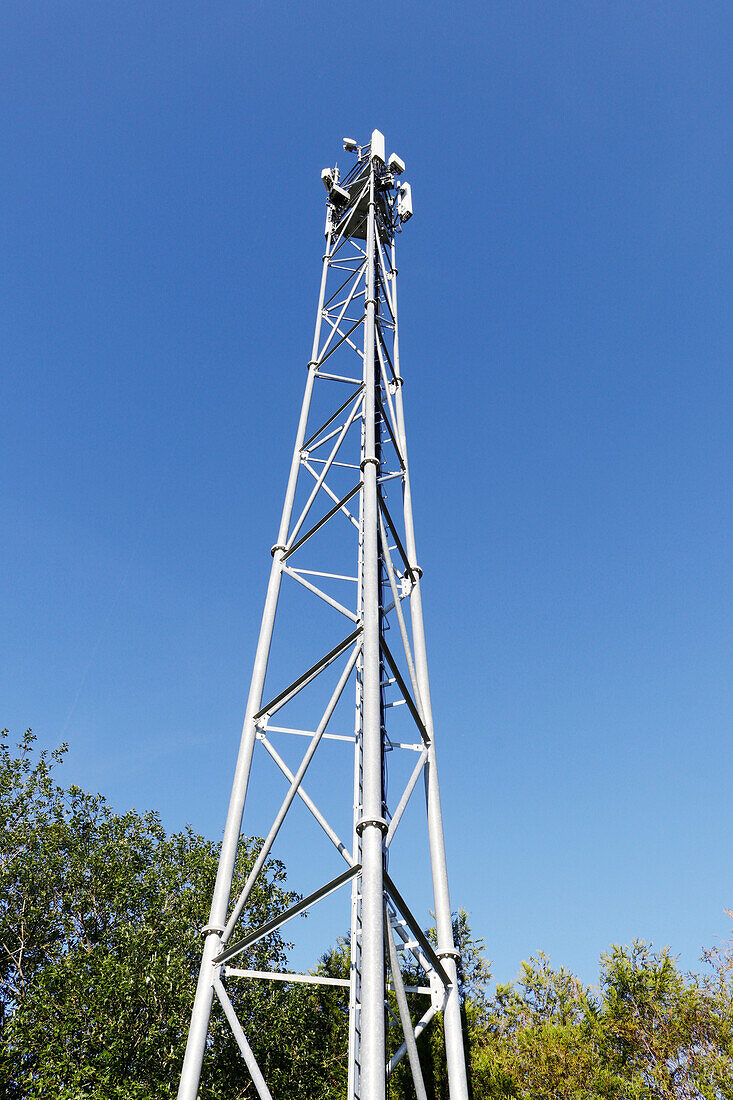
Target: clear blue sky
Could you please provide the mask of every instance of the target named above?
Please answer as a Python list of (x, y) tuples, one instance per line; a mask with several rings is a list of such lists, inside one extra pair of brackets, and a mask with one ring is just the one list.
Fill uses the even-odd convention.
[(687, 966), (728, 926), (722, 909), (733, 904), (731, 697), (731, 243), (732, 22), (727, 2), (378, 4), (5, 2), (0, 17), (0, 330), (2, 334), (2, 722), (17, 731), (32, 725), (44, 746), (70, 741), (66, 779), (103, 792), (118, 809), (158, 807), (167, 826), (221, 836), (255, 640), (311, 341), (323, 240), (321, 168), (338, 157), (343, 133), (364, 140), (376, 125), (407, 162), (417, 213), (400, 240), (400, 290), (407, 413), (453, 899), (471, 911), (501, 980), (539, 948), (592, 982), (601, 949), (636, 936), (671, 945)]

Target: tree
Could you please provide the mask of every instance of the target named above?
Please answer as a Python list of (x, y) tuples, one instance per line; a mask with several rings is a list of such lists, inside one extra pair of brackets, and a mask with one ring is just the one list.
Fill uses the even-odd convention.
[[(166, 1100), (175, 1096), (200, 958), (199, 930), (206, 921), (218, 860), (218, 847), (189, 830), (168, 836), (156, 814), (115, 813), (101, 796), (57, 784), (56, 775), (66, 749), (37, 754), (30, 731), (15, 750), (4, 733), (0, 740), (0, 1096), (6, 1100)], [(614, 946), (601, 957), (600, 986), (592, 990), (541, 954), (522, 964), (518, 979), (489, 993), (490, 969), (464, 910), (454, 917), (454, 937), (461, 953), (459, 980), (474, 1100), (733, 1100), (733, 938), (705, 954), (703, 974), (683, 973), (670, 953), (639, 941), (628, 947)], [(315, 1095), (334, 1100), (346, 1093), (348, 997), (342, 988), (231, 980), (231, 998), (276, 1100)], [(215, 1003), (201, 1090), (202, 1100), (251, 1100), (254, 1090), (233, 1038)], [(260, 924), (293, 902), (282, 863), (270, 859), (252, 895), (249, 919)], [(417, 1042), (429, 1100), (448, 1100), (441, 1016)], [(237, 965), (258, 970), (286, 968), (288, 945), (274, 933), (244, 955)], [(349, 945), (345, 938), (322, 957), (317, 972), (341, 979), (349, 975)], [(414, 1090), (406, 1059), (390, 1079), (390, 1098), (412, 1100)], [(243, 839), (233, 887), (239, 891), (262, 841)], [(404, 985), (423, 986), (426, 978), (408, 951), (401, 954)], [(413, 1021), (425, 1011), (427, 997), (407, 993)], [(402, 1042), (397, 1025), (388, 1033), (390, 1053)]]
[(631, 1096), (651, 1099), (733, 1097), (733, 1065), (730, 1024), (732, 1003), (730, 981), (718, 983), (716, 998), (709, 983), (697, 976), (681, 974), (667, 947), (657, 952), (642, 941), (634, 941), (630, 948), (615, 946), (601, 958), (601, 980), (604, 997), (599, 1018), (607, 1061), (635, 1088)]
[(482, 1034), (474, 1052), (472, 1076), (476, 1098), (524, 1100), (720, 1100), (733, 1100), (733, 1049), (731, 1025), (733, 1021), (733, 949), (708, 954), (712, 972), (708, 977), (682, 973), (666, 947), (658, 951), (638, 940), (629, 947), (615, 946), (601, 957), (601, 984), (597, 993), (585, 987), (566, 969), (554, 970), (544, 954), (523, 963), (518, 981), (499, 987), (489, 1005)]
[(566, 969), (554, 970), (547, 956), (541, 954), (522, 964), (518, 982), (499, 986), (488, 1011), (483, 1043), (477, 1043), (473, 1069), (477, 1097), (532, 1097), (538, 1100), (574, 1100), (578, 1098), (614, 1097), (618, 1095), (600, 1063), (592, 1028), (596, 1007), (586, 988)]
[[(101, 796), (57, 785), (54, 774), (66, 748), (34, 755), (33, 735), (28, 732), (15, 752), (4, 733), (0, 743), (0, 1017), (0, 1094), (10, 1100), (100, 1098), (168, 1098), (176, 1093), (200, 956), (199, 930), (205, 922), (218, 862), (218, 847), (189, 830), (168, 837), (156, 814), (115, 813)], [(314, 1026), (302, 1028), (304, 993), (249, 981), (231, 994), (239, 1016), (274, 1090), (284, 1097), (312, 1087), (321, 1077), (318, 1017), (305, 1013)], [(223, 1016), (214, 1013), (201, 1095), (217, 1099), (255, 1095)], [(271, 859), (251, 898), (250, 919), (260, 924), (296, 898), (286, 889), (284, 865)], [(254, 969), (283, 968), (287, 945), (275, 933), (253, 947), (241, 964)], [(247, 839), (241, 847), (233, 888), (241, 888), (260, 842)]]

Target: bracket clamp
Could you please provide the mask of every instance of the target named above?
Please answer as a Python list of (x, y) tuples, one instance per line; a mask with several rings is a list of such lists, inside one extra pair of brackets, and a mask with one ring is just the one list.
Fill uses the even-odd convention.
[(436, 954), (439, 959), (451, 958), (458, 963), (461, 957), (459, 951), (454, 948), (446, 948), (444, 949), (436, 949)]
[(285, 551), (287, 548), (287, 546), (283, 544), (276, 544), (271, 547), (271, 555), (274, 557), (277, 551), (280, 550)]
[(222, 935), (224, 931), (224, 928), (220, 926), (212, 924), (206, 924), (201, 928), (200, 932), (201, 938), (206, 938), (209, 934), (214, 933)]
[(388, 823), (385, 819), (380, 817), (381, 818), (361, 818), (357, 823), (355, 827), (358, 835), (361, 836), (366, 827), (375, 826), (379, 828), (383, 836), (387, 833), (389, 827)]
[(374, 456), (370, 456), (363, 459), (360, 464), (360, 469), (363, 473), (366, 465), (370, 464), (374, 464), (378, 469), (380, 466), (380, 460)]

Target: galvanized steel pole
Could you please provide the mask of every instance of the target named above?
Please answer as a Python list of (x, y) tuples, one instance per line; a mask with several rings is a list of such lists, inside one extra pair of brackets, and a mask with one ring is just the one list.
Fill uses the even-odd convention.
[(375, 175), (373, 158), (370, 169), (366, 251), (367, 272), (366, 313), (364, 340), (364, 380), (365, 394), (362, 468), (364, 541), (363, 560), (363, 717), (362, 736), (363, 758), (363, 817), (359, 825), (362, 846), (361, 1071), (363, 1100), (383, 1100), (385, 1094), (386, 1064), (384, 990), (385, 985), (384, 932), (384, 837), (387, 827), (383, 814), (380, 660), (380, 578), (379, 574), (377, 481), (379, 466), (376, 447), (375, 338)]

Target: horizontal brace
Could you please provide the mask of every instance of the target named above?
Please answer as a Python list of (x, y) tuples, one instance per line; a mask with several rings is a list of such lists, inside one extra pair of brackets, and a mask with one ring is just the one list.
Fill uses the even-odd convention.
[[(311, 738), (315, 735), (313, 730), (304, 730), (286, 727), (272, 726), (268, 724), (266, 728), (267, 732), (284, 733), (308, 737)], [(324, 732), (321, 738), (340, 741), (354, 743), (356, 739), (353, 735), (340, 735)], [(399, 745), (395, 747), (413, 747), (412, 745)], [(415, 745), (414, 748), (422, 749), (422, 745)]]
[(350, 500), (361, 490), (363, 483), (360, 481), (356, 486), (339, 501), (304, 535), (283, 555), (283, 561), (286, 560), (294, 553), (309, 539)]
[(266, 922), (214, 957), (212, 961), (215, 965), (226, 961), (261, 939), (280, 928), (285, 923), (340, 887), (353, 878), (361, 871), (361, 864), (357, 864), (348, 869), (316, 891), (299, 901), (279, 915)]
[(359, 379), (321, 372), (317, 370), (315, 371), (316, 377), (327, 380), (352, 384), (360, 387), (363, 383), (363, 379)]
[(268, 712), (284, 699), (311, 680), (315, 674), (319, 672), (344, 652), (344, 650), (361, 634), (361, 627), (359, 627), (304, 673), (289, 686), (281, 692), (253, 716), (253, 721), (256, 721)]
[[(343, 463), (335, 461), (330, 464), (333, 467), (343, 468), (356, 470), (360, 470), (361, 468), (360, 464), (350, 463)], [(309, 455), (306, 464), (310, 463), (325, 464), (327, 460), (313, 457)]]
[(358, 578), (356, 577), (320, 571), (291, 567), (293, 572), (309, 575), (338, 580), (357, 582)]
[(224, 974), (228, 977), (237, 977), (295, 983), (301, 983), (349, 988), (351, 980), (319, 976), (293, 973), (271, 972), (224, 967)]
[[(349, 979), (336, 978), (327, 976), (284, 972), (273, 972), (242, 969), (225, 966), (223, 972), (224, 977), (268, 980), (286, 983), (299, 983), (343, 988), (348, 989), (351, 983)], [(405, 991), (414, 994), (431, 995), (431, 987), (421, 986), (405, 986)], [(392, 982), (387, 982), (387, 991), (394, 991)]]
[(328, 267), (332, 270), (337, 270), (350, 272), (352, 276), (357, 274), (360, 266), (364, 266), (361, 263), (361, 255), (349, 257), (340, 257), (338, 262), (330, 262)]

